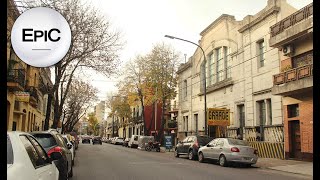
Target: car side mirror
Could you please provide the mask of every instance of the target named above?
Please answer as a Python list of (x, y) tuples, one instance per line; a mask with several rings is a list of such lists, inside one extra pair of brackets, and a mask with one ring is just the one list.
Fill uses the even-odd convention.
[(209, 144), (205, 145), (208, 147), (211, 147), (211, 145)]
[(53, 161), (58, 160), (62, 158), (63, 158), (61, 153), (59, 152), (52, 152), (50, 155), (50, 159)]
[(72, 144), (68, 143), (67, 146), (68, 149), (71, 149), (72, 148)]

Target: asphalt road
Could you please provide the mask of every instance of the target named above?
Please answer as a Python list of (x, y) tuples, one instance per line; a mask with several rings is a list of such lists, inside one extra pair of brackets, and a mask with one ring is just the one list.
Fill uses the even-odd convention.
[(79, 144), (75, 159), (75, 164), (73, 168), (74, 176), (70, 180), (155, 180), (225, 180), (287, 180), (312, 179), (301, 175), (285, 173), (277, 171), (269, 170), (258, 168), (220, 167), (219, 165), (212, 163), (200, 163), (197, 161), (190, 161), (185, 157), (175, 158), (172, 153), (147, 152), (115, 145), (107, 144), (103, 143), (103, 145)]

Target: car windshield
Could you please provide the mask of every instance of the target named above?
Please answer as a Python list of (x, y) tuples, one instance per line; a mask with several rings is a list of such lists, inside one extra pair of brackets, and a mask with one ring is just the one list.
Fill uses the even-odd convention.
[(54, 138), (51, 134), (33, 134), (34, 138), (35, 136), (36, 138), (41, 145), (45, 148), (51, 147), (57, 145), (57, 143)]
[(200, 136), (196, 138), (198, 139), (197, 140), (199, 144), (199, 145), (203, 146), (207, 144), (212, 140), (214, 139), (212, 137), (208, 137)]
[(231, 145), (238, 145), (245, 146), (249, 146), (249, 143), (247, 141), (235, 139), (228, 139), (228, 143)]
[(11, 141), (9, 137), (9, 135), (7, 135), (7, 164), (13, 164), (13, 153)]

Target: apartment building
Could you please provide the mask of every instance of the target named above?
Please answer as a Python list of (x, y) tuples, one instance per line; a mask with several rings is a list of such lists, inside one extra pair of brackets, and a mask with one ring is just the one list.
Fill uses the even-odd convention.
[(239, 138), (247, 140), (258, 149), (261, 157), (283, 158), (284, 127), (283, 114), (282, 97), (272, 94), (273, 82), (273, 75), (280, 73), (280, 54), (278, 49), (269, 46), (270, 32), (270, 27), (296, 11), (293, 7), (284, 0), (268, 0), (266, 7), (254, 15), (248, 15), (243, 20), (237, 21), (234, 16), (230, 15), (224, 14), (219, 17), (200, 33), (201, 37), (199, 44), (204, 51), (206, 62), (204, 60), (204, 55), (200, 48), (197, 48), (194, 54), (187, 63), (183, 64), (178, 70), (179, 102), (178, 129), (178, 138), (181, 140), (188, 135), (195, 134), (204, 134), (205, 130), (204, 105), (204, 80), (206, 80), (206, 90), (207, 108), (212, 108), (230, 111), (229, 118), (230, 120), (228, 125), (214, 124), (208, 126), (208, 135), (212, 137), (228, 137)]
[[(8, 15), (7, 16), (7, 24), (8, 28), (7, 33), (7, 104), (7, 131), (28, 131), (43, 130), (47, 103), (47, 98), (48, 88), (53, 87), (50, 78), (51, 74), (49, 68), (43, 68), (43, 69), (32, 67), (26, 64), (17, 57), (11, 45), (10, 34), (14, 22), (20, 14), (13, 0), (9, 0), (7, 8)], [(49, 122), (50, 126), (53, 122), (53, 108), (51, 108), (51, 118)]]
[(277, 48), (280, 52), (280, 72), (273, 75), (273, 81), (272, 94), (284, 97), (283, 98), (282, 104), (284, 123), (285, 153), (285, 159), (295, 159), (312, 161), (313, 157), (313, 2), (305, 7), (289, 15), (270, 27), (271, 35), (269, 42), (271, 47)]

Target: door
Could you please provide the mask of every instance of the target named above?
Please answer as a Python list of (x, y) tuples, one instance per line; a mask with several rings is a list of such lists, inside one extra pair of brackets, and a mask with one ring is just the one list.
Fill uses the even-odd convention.
[(290, 135), (289, 133), (290, 143), (290, 158), (295, 158), (300, 159), (301, 157), (301, 146), (300, 129), (300, 124), (299, 120), (292, 120), (294, 121), (289, 121)]
[(211, 158), (212, 160), (213, 156), (213, 150), (216, 145), (218, 141), (218, 139), (215, 139), (208, 144), (209, 146), (210, 147), (206, 147), (205, 150), (204, 154), (205, 158)]
[(216, 134), (217, 130), (216, 131), (217, 127), (218, 126), (208, 126), (208, 131), (209, 137), (217, 138)]
[(187, 145), (190, 137), (186, 137), (182, 142), (180, 146), (179, 153), (186, 153), (189, 151), (187, 150), (186, 149)]
[(243, 132), (243, 130), (245, 126), (245, 116), (244, 105), (242, 104), (243, 105), (238, 105), (239, 114), (238, 115), (240, 124), (239, 133), (241, 139), (243, 139), (244, 130)]
[[(57, 170), (58, 169), (53, 169), (53, 167), (49, 160), (49, 159), (46, 153), (38, 143), (30, 136), (22, 135), (21, 134), (20, 139), (24, 146), (32, 164), (33, 164), (35, 172), (36, 175), (39, 180), (52, 180), (56, 179), (58, 175)], [(38, 150), (40, 149), (41, 151)]]
[(212, 150), (212, 158), (214, 159), (218, 159), (222, 151), (223, 151), (224, 141), (223, 139), (218, 139), (217, 143), (215, 144)]

